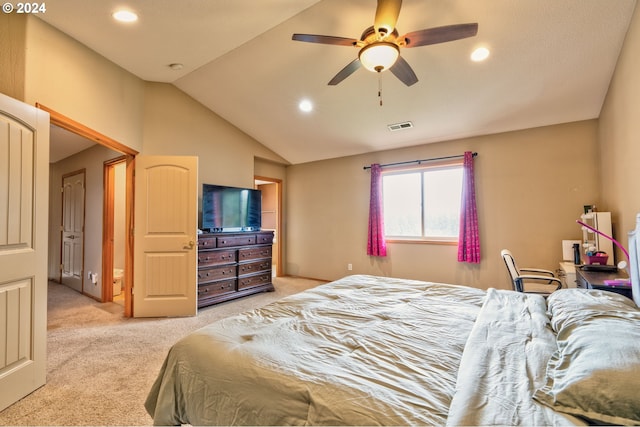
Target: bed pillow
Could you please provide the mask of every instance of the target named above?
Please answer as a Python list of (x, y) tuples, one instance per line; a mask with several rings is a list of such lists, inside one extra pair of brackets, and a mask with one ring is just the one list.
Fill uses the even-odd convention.
[(556, 291), (547, 301), (551, 324), (557, 336), (557, 349), (547, 365), (545, 385), (535, 392), (534, 398), (557, 411), (583, 417), (597, 423), (628, 424), (640, 424), (640, 313), (637, 306), (629, 299), (612, 292), (577, 289)]

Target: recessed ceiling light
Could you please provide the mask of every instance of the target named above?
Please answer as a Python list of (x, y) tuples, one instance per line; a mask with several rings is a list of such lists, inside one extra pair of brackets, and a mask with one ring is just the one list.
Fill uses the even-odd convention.
[(306, 113), (311, 112), (313, 109), (313, 105), (311, 101), (307, 99), (303, 99), (299, 104), (298, 106), (300, 110)]
[(490, 53), (488, 49), (484, 47), (481, 47), (476, 49), (472, 52), (471, 57), (472, 61), (477, 62), (483, 61), (489, 57)]
[(120, 22), (129, 23), (134, 22), (138, 20), (138, 15), (130, 10), (126, 10), (122, 9), (124, 10), (119, 10), (115, 12), (112, 14), (113, 18)]

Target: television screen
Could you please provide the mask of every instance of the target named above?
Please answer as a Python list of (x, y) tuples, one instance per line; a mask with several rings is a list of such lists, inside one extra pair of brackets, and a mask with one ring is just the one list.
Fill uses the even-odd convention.
[(211, 232), (222, 232), (255, 231), (261, 229), (261, 191), (253, 189), (232, 187), (207, 184), (203, 184), (202, 199), (202, 229)]

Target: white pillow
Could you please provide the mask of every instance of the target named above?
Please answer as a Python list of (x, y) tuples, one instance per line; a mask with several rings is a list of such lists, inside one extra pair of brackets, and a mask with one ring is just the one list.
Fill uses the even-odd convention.
[(640, 424), (640, 311), (630, 299), (612, 292), (580, 289), (569, 289), (555, 292), (546, 300), (552, 327), (557, 334), (557, 349), (547, 365), (545, 385), (535, 392), (534, 398), (557, 411), (583, 417), (598, 423), (629, 424)]

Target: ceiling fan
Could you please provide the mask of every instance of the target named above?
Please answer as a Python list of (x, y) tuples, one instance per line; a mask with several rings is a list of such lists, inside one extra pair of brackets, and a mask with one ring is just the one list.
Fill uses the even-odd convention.
[(395, 27), (401, 8), (402, 0), (378, 0), (374, 25), (364, 30), (359, 40), (333, 36), (293, 33), (292, 40), (307, 42), (356, 47), (360, 49), (358, 57), (341, 70), (329, 81), (328, 85), (337, 85), (361, 67), (379, 73), (388, 69), (408, 87), (414, 84), (419, 80), (411, 67), (400, 55), (400, 48), (410, 48), (447, 42), (475, 36), (478, 29), (478, 23), (457, 24), (431, 28), (410, 32), (400, 37)]

